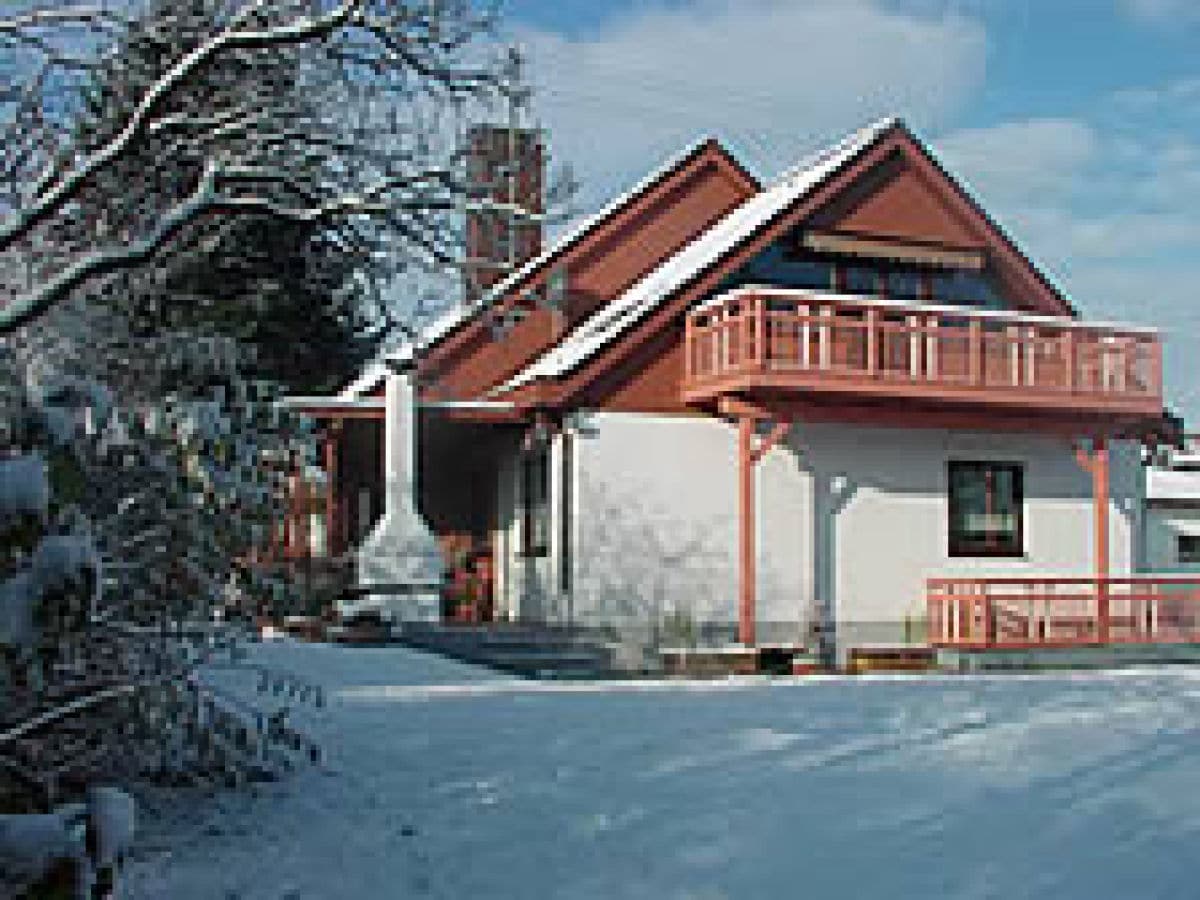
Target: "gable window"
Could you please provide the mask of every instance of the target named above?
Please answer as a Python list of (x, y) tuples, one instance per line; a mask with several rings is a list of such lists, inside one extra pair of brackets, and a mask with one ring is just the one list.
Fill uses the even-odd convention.
[(852, 265), (845, 267), (843, 271), (844, 285), (845, 291), (851, 294), (868, 296), (881, 294), (882, 285), (880, 273), (877, 269), (865, 266)]
[(991, 309), (999, 309), (1005, 306), (1003, 299), (996, 290), (991, 280), (985, 273), (955, 270), (935, 273), (931, 279), (931, 292), (933, 302), (941, 304), (967, 306)]
[(888, 297), (893, 299), (911, 301), (918, 301), (922, 299), (924, 293), (923, 284), (925, 280), (921, 272), (915, 269), (905, 268), (893, 268), (886, 273), (886, 292)]
[(1178, 534), (1177, 539), (1177, 561), (1181, 564), (1200, 564), (1200, 535), (1188, 534)]
[(521, 503), (522, 551), (525, 556), (546, 556), (549, 551), (551, 520), (550, 508), (549, 459), (549, 444), (540, 441), (532, 447), (521, 457)]
[(949, 531), (948, 551), (950, 556), (1021, 556), (1023, 552), (1023, 470), (1019, 464), (975, 461), (951, 461), (948, 466), (949, 506)]

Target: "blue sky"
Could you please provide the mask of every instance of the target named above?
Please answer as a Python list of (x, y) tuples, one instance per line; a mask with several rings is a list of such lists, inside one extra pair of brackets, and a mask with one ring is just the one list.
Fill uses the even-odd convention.
[(525, 47), (539, 94), (535, 105), (559, 162), (570, 162), (584, 186), (580, 206), (593, 207), (699, 135), (716, 134), (759, 174), (768, 177), (800, 156), (883, 114), (901, 114), (1042, 265), (1061, 283), (1085, 316), (1158, 325), (1166, 331), (1168, 392), (1172, 403), (1200, 429), (1200, 132), (1200, 0), (623, 0), (507, 0), (507, 32)]

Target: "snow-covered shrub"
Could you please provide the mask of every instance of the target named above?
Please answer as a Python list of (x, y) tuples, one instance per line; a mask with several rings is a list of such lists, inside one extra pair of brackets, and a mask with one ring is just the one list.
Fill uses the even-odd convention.
[(70, 803), (44, 814), (0, 814), (0, 887), (17, 885), (26, 886), (39, 880), (58, 862), (68, 860), (81, 869), (85, 869), (88, 807), (82, 803)]
[(133, 798), (123, 790), (109, 786), (92, 786), (87, 793), (90, 824), (94, 839), (93, 860), (99, 866), (108, 866), (118, 862), (130, 849), (136, 829), (136, 804)]
[(35, 607), (39, 599), (34, 577), (30, 571), (21, 571), (0, 583), (0, 645), (15, 655), (26, 655), (38, 642), (40, 633), (35, 623)]
[(50, 488), (46, 463), (41, 457), (29, 454), (0, 459), (0, 530), (8, 523), (24, 515), (45, 519), (48, 513), (50, 497)]

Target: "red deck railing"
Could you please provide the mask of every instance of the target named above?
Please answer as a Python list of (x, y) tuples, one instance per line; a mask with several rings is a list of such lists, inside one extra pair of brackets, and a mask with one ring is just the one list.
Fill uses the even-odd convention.
[(855, 391), (859, 393), (1088, 407), (1160, 410), (1162, 401), (1161, 344), (1153, 330), (1082, 323), (1071, 319), (920, 304), (783, 289), (747, 288), (733, 291), (689, 314), (686, 330), (685, 394), (689, 400), (703, 400), (725, 391), (760, 387)]
[(1160, 576), (1120, 578), (940, 578), (927, 581), (928, 636), (930, 645), (969, 649), (1050, 647), (1122, 643), (1200, 643), (1200, 578)]

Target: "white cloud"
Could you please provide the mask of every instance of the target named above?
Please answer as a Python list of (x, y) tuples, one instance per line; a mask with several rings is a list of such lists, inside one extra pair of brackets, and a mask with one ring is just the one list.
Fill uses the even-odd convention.
[(1079, 172), (1093, 164), (1099, 152), (1099, 139), (1092, 126), (1078, 120), (1046, 118), (1004, 123), (990, 127), (957, 131), (938, 139), (935, 150), (955, 172), (969, 173), (972, 186), (984, 196), (999, 195), (1007, 198), (1044, 199), (1049, 195), (1060, 196), (1070, 193), (1076, 186)]
[(1111, 107), (1099, 109), (1093, 119), (1040, 119), (1001, 123), (993, 127), (953, 132), (934, 142), (948, 166), (974, 187), (982, 202), (1059, 281), (1086, 316), (1103, 320), (1125, 320), (1160, 326), (1166, 333), (1166, 373), (1169, 398), (1193, 420), (1200, 412), (1200, 363), (1192, 350), (1200, 338), (1200, 314), (1194, 302), (1194, 285), (1200, 281), (1200, 263), (1194, 248), (1200, 245), (1200, 145), (1187, 130), (1185, 109), (1171, 102), (1180, 92), (1168, 85), (1141, 93), (1138, 115), (1130, 115), (1128, 91), (1112, 99)]
[(977, 22), (954, 13), (903, 13), (863, 0), (694, 0), (636, 12), (581, 40), (527, 28), (517, 34), (530, 53), (539, 113), (550, 130), (557, 157), (575, 165), (588, 186), (588, 199), (592, 204), (698, 136), (714, 133), (728, 140), (746, 160), (768, 177), (814, 147), (879, 116), (897, 113), (924, 129), (949, 120), (982, 81), (986, 51), (985, 33)]

